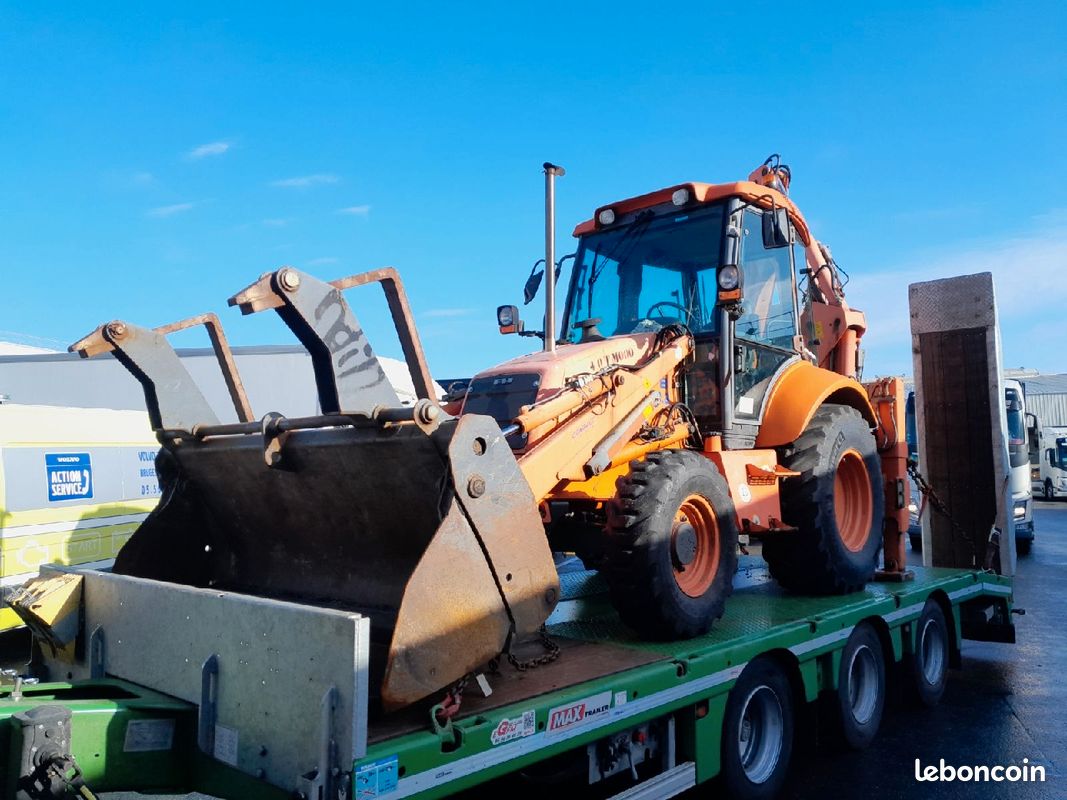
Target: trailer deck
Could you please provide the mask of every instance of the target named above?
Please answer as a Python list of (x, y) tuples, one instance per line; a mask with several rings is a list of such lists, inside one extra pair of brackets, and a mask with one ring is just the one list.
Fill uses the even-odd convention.
[[(649, 720), (680, 710), (692, 718), (679, 727), (679, 763), (693, 760), (692, 781), (699, 783), (718, 774), (719, 732), (703, 720), (721, 721), (721, 709), (697, 711), (697, 704), (724, 704), (731, 685), (751, 659), (767, 653), (793, 662), (805, 701), (837, 685), (834, 659), (858, 622), (875, 619), (896, 662), (912, 644), (909, 623), (917, 619), (928, 597), (936, 596), (943, 602), (958, 652), (961, 603), (982, 598), (1011, 599), (1011, 580), (985, 572), (916, 567), (914, 581), (870, 584), (863, 592), (843, 597), (796, 597), (779, 589), (756, 558), (744, 557), (726, 613), (709, 635), (685, 642), (641, 642), (618, 621), (596, 573), (582, 572), (562, 575), (563, 600), (549, 621), (548, 632), (562, 644), (559, 661), (520, 674), (503, 665), (498, 677), (489, 676), (494, 693), (486, 699), (469, 690), (454, 726), (459, 746), (442, 747), (442, 738), (428, 730), (428, 712), (422, 708), (422, 729), (383, 737), (372, 726), (367, 757), (356, 766), (357, 780), (375, 770), (396, 771), (396, 790), (358, 797), (442, 797)], [(607, 672), (587, 680), (571, 663), (580, 657), (609, 665)], [(521, 720), (533, 712), (535, 725), (504, 734), (510, 741), (494, 743), (494, 735), (506, 721)], [(580, 719), (555, 722), (557, 713), (581, 707)], [(626, 659), (645, 662), (628, 666)]]
[[(353, 765), (354, 797), (443, 797), (652, 721), (670, 725), (673, 735), (665, 766), (646, 787), (665, 797), (719, 773), (720, 735), (728, 692), (746, 665), (761, 655), (779, 660), (791, 673), (797, 701), (813, 701), (822, 691), (835, 689), (841, 649), (856, 625), (869, 620), (881, 635), (885, 652), (896, 662), (914, 647), (914, 625), (928, 598), (937, 598), (949, 623), (953, 653), (958, 653), (963, 603), (1011, 605), (1011, 580), (986, 572), (916, 567), (913, 582), (871, 584), (864, 592), (842, 597), (799, 597), (786, 594), (772, 582), (756, 558), (743, 558), (726, 615), (707, 636), (683, 642), (641, 642), (618, 621), (596, 572), (575, 572), (562, 575), (563, 598), (549, 622), (548, 633), (562, 648), (558, 660), (520, 673), (506, 663), (487, 677), (493, 693), (485, 698), (472, 681), (464, 696), (461, 710), (443, 730), (433, 731), (428, 703), (368, 723), (366, 756)], [(0, 692), (0, 720), (42, 704), (61, 703), (73, 711), (73, 752), (93, 790), (144, 788), (216, 792), (223, 796), (283, 796), (276, 790), (199, 753), (196, 740), (197, 706), (146, 690), (126, 681), (43, 684), (28, 689), (21, 701), (13, 701), (9, 691)], [(7, 748), (8, 726), (0, 724), (0, 752)]]

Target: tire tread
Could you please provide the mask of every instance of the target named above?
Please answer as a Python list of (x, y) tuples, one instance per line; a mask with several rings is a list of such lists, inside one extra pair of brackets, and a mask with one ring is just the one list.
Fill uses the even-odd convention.
[[(608, 505), (607, 521), (608, 555), (604, 572), (608, 582), (613, 603), (622, 620), (644, 638), (655, 640), (687, 639), (704, 634), (724, 612), (726, 600), (732, 592), (732, 580), (737, 558), (737, 530), (733, 519), (733, 509), (725, 479), (705, 457), (693, 451), (666, 450), (650, 453), (644, 460), (632, 462), (630, 473), (619, 481), (617, 495)], [(656, 558), (658, 548), (665, 546), (659, 524), (667, 512), (673, 517), (674, 510), (664, 508), (679, 493), (679, 486), (696, 473), (710, 478), (708, 498), (716, 512), (721, 546), (719, 576), (727, 572), (726, 580), (715, 579), (720, 589), (707, 598), (705, 612), (697, 618), (678, 609), (679, 591), (673, 578), (666, 577)]]

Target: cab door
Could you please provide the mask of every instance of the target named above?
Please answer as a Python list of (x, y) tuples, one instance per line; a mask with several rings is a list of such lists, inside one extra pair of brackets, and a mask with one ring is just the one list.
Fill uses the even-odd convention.
[[(762, 212), (751, 208), (742, 210), (741, 221), (740, 261), (744, 296), (741, 313), (734, 322), (735, 379), (734, 384), (734, 422), (748, 425), (758, 425), (762, 418), (764, 400), (776, 374), (789, 363), (799, 357), (795, 345), (798, 328), (798, 314), (792, 246), (767, 247), (763, 241)], [(795, 238), (790, 225), (790, 242)]]

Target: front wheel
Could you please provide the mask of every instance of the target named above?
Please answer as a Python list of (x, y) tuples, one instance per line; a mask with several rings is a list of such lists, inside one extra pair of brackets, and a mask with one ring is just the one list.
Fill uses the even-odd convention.
[(645, 638), (659, 640), (685, 639), (704, 634), (723, 613), (736, 569), (738, 533), (734, 510), (725, 479), (708, 459), (693, 451), (659, 451), (632, 465), (630, 474), (620, 480), (617, 497), (607, 506), (606, 575), (614, 605), (623, 621)]
[(788, 590), (808, 594), (842, 594), (860, 590), (873, 576), (881, 543), (884, 508), (880, 461), (875, 440), (866, 421), (857, 410), (843, 405), (825, 404), (816, 411), (804, 432), (783, 454), (783, 466), (801, 473), (799, 477), (784, 479), (781, 490), (782, 520), (796, 527), (798, 532), (778, 534), (766, 540), (762, 551), (773, 577)]
[(1050, 501), (1054, 499), (1054, 491), (1052, 483), (1050, 479), (1046, 479), (1044, 486), (1043, 496), (1045, 500), (1050, 500)]

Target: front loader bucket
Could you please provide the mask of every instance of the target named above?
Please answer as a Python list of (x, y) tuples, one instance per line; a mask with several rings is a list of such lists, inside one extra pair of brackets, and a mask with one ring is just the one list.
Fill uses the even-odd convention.
[(511, 634), (521, 638), (535, 632), (556, 604), (558, 581), (534, 498), (494, 420), (470, 416), (446, 421), (429, 434), (413, 424), (384, 428), (375, 425), (289, 431), (277, 467), (265, 464), (263, 437), (257, 434), (190, 439), (164, 451), (159, 475), (166, 488), (160, 505), (120, 552), (114, 571), (150, 578), (354, 609), (371, 617), (385, 708), (409, 704), (453, 682), (503, 651)]
[[(427, 397), (412, 407), (400, 408), (350, 310), (335, 289), (302, 274), (288, 282), (314, 299), (303, 311), (292, 304), (283, 317), (300, 335), (315, 360), (321, 407), (332, 412), (301, 419), (272, 414), (252, 422), (238, 378), (230, 376), (239, 423), (221, 424), (162, 335), (184, 324), (152, 331), (117, 322), (103, 327), (73, 347), (87, 356), (110, 349), (143, 384), (150, 414), (163, 446), (157, 461), (162, 500), (119, 553), (114, 571), (147, 578), (356, 610), (372, 619), (371, 672), (385, 710), (401, 707), (439, 691), (503, 652), (512, 642), (534, 635), (557, 603), (559, 584), (535, 498), (495, 420), (473, 414), (454, 419)], [(277, 309), (278, 272), (265, 277), (237, 297)], [(223, 371), (234, 366), (220, 331), (213, 338)], [(330, 326), (317, 340), (311, 323)]]

